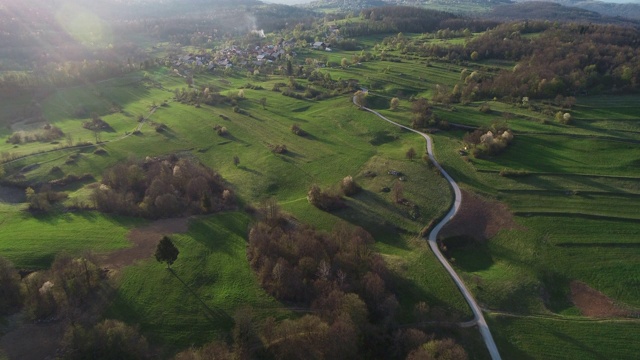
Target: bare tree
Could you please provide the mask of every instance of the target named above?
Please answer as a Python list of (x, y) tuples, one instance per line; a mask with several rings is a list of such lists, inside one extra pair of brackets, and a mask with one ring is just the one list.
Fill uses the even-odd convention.
[(414, 148), (412, 147), (410, 148), (409, 148), (405, 155), (407, 159), (411, 160), (412, 162), (416, 155), (416, 152)]

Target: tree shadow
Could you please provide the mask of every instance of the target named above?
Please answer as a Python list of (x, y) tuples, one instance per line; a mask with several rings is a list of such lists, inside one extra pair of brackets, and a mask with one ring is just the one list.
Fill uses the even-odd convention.
[(239, 165), (238, 168), (239, 169), (246, 172), (256, 175), (260, 175), (259, 176), (263, 175), (262, 173), (254, 169), (247, 168), (247, 167), (243, 165)]
[(199, 296), (195, 291), (190, 288), (187, 284), (172, 268), (168, 268), (168, 270), (175, 278), (179, 280), (182, 284), (194, 297), (202, 305), (206, 315), (207, 319), (213, 323), (217, 323), (221, 321), (227, 324), (231, 327), (234, 321), (232, 317), (223, 310), (212, 305), (207, 305)]

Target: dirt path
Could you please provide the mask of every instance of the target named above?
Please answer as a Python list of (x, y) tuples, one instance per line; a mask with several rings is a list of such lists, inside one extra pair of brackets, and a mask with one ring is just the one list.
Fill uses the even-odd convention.
[(375, 111), (359, 105), (355, 96), (352, 99), (354, 104), (364, 110), (372, 113), (384, 120), (394, 125), (415, 133), (421, 135), (427, 143), (428, 156), (432, 162), (451, 186), (454, 193), (454, 201), (453, 205), (449, 211), (437, 225), (433, 229), (429, 235), (428, 241), (430, 247), (440, 262), (452, 278), (472, 310), (475, 319), (486, 346), (493, 360), (500, 360), (501, 358), (481, 309), (468, 289), (462, 280), (448, 262), (438, 247), (437, 240), (438, 235), (441, 230), (456, 214), (461, 206), (462, 198), (462, 194), (458, 185), (436, 160), (433, 151), (433, 146), (432, 139), (426, 134), (395, 122), (387, 118)]
[(133, 247), (118, 250), (99, 257), (103, 267), (107, 268), (111, 271), (117, 271), (126, 266), (133, 265), (136, 261), (146, 259), (152, 256), (158, 243), (162, 236), (177, 233), (184, 233), (188, 231), (189, 218), (175, 218), (171, 219), (164, 219), (155, 221), (143, 227), (132, 229), (127, 236), (129, 240), (133, 243)]

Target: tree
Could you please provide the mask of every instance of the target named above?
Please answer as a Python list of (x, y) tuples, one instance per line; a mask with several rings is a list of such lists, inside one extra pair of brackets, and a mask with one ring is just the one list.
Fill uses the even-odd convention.
[(396, 203), (401, 203), (403, 199), (404, 201), (403, 192), (403, 186), (401, 182), (397, 180), (393, 187), (392, 191), (393, 199)]
[(360, 106), (360, 107), (364, 107), (366, 104), (366, 93), (360, 90), (358, 90), (354, 95), (356, 104)]
[(342, 58), (341, 61), (341, 66), (344, 68), (346, 68), (349, 64), (347, 59), (346, 58)]
[(455, 360), (467, 360), (468, 356), (463, 347), (451, 339), (444, 339), (442, 340), (433, 340), (426, 343), (411, 352), (407, 358), (408, 360), (427, 359), (432, 359), (436, 360), (440, 359)]
[(172, 242), (167, 236), (163, 236), (163, 237), (158, 244), (155, 253), (155, 257), (158, 262), (165, 262), (168, 269), (174, 263), (178, 256), (179, 251)]
[(390, 104), (390, 109), (392, 110), (396, 110), (399, 106), (400, 101), (399, 100), (397, 97), (395, 97), (391, 99)]
[(293, 74), (293, 70), (292, 63), (289, 59), (288, 61), (287, 59), (286, 70), (288, 76), (292, 76)]
[(416, 156), (416, 152), (414, 148), (412, 146), (406, 153), (406, 158), (407, 158), (412, 161), (415, 157)]
[(8, 314), (18, 306), (21, 304), (20, 282), (20, 276), (11, 263), (3, 258), (0, 258), (0, 314)]
[(473, 61), (479, 60), (478, 59), (479, 55), (477, 51), (473, 51), (470, 56)]

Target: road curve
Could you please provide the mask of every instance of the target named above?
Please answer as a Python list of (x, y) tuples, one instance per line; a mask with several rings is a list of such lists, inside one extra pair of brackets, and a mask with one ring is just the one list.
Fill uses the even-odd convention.
[(420, 135), (426, 140), (428, 155), (433, 164), (435, 165), (453, 189), (454, 193), (454, 204), (445, 216), (433, 229), (429, 235), (428, 242), (431, 249), (452, 278), (472, 310), (481, 334), (489, 352), (493, 360), (500, 360), (501, 357), (492, 336), (481, 309), (464, 283), (446, 259), (439, 249), (437, 242), (437, 237), (440, 231), (455, 215), (459, 210), (462, 200), (462, 195), (458, 185), (436, 160), (433, 152), (432, 139), (426, 134), (395, 122), (385, 117), (379, 113), (371, 109), (359, 105), (356, 101), (355, 95), (352, 102), (363, 110), (373, 113), (382, 119), (392, 124)]

